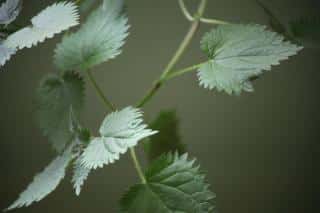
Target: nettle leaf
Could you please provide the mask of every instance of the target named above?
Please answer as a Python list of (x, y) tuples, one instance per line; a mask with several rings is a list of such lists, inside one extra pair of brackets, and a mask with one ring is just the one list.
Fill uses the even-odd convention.
[(16, 19), (20, 12), (22, 8), (22, 0), (7, 0), (1, 5), (0, 10), (0, 24), (4, 24), (7, 25), (14, 21)]
[(53, 160), (44, 170), (44, 171), (35, 176), (32, 183), (28, 186), (26, 190), (21, 193), (18, 199), (11, 206), (6, 209), (11, 210), (15, 208), (19, 208), (24, 206), (28, 206), (35, 202), (37, 202), (41, 200), (53, 191), (58, 186), (61, 181), (65, 176), (65, 172), (66, 168), (70, 162), (73, 158), (72, 150), (72, 146), (67, 149), (64, 153)]
[(144, 138), (148, 137), (157, 133), (157, 131), (152, 131), (151, 129), (147, 129), (147, 125), (143, 124), (142, 116), (142, 112), (136, 108), (128, 107), (122, 110), (114, 112), (107, 116), (104, 120), (99, 131), (102, 137), (97, 137), (91, 140), (89, 144), (82, 154), (81, 159), (81, 164), (87, 168), (92, 169), (100, 168), (111, 163), (113, 163), (120, 158), (120, 154), (126, 153), (129, 148), (136, 146), (138, 142)]
[(4, 43), (7, 47), (20, 49), (25, 48), (29, 48), (33, 46), (39, 44), (37, 43), (42, 42), (47, 38), (52, 38), (56, 34), (68, 29), (79, 24), (79, 15), (77, 10), (77, 6), (72, 2), (63, 2), (59, 3), (55, 3), (42, 11), (36, 16), (31, 19), (32, 25), (24, 28), (10, 35)]
[(267, 31), (266, 27), (258, 25), (221, 25), (204, 36), (201, 42), (201, 48), (206, 53), (210, 60), (201, 67), (198, 72), (200, 83), (203, 87), (220, 91), (224, 91), (230, 94), (239, 94), (243, 91), (253, 91), (253, 87), (250, 79), (259, 76), (265, 71), (270, 70), (272, 65), (278, 65), (281, 60), (289, 59), (288, 57), (296, 54), (302, 47), (292, 44), (288, 41), (284, 41), (284, 37), (274, 32)]
[(128, 193), (127, 192), (120, 202), (122, 212), (133, 213), (147, 213), (151, 212), (158, 213), (203, 213), (214, 212), (215, 208), (214, 203), (215, 194), (209, 190), (209, 185), (205, 183), (205, 176), (199, 172), (199, 166), (194, 166), (195, 160), (188, 161), (187, 154), (180, 156), (177, 153), (164, 155), (152, 163), (152, 164), (145, 174), (147, 180), (147, 184), (138, 184), (131, 188)]
[(4, 46), (0, 40), (0, 66), (3, 66), (11, 57), (16, 52), (15, 49), (7, 48), (5, 45)]
[(104, 0), (103, 4), (90, 15), (87, 21), (83, 25), (78, 32), (65, 36), (60, 44), (56, 47), (54, 60), (57, 67), (62, 70), (85, 70), (115, 57), (121, 53), (121, 48), (124, 43), (124, 41), (128, 34), (127, 18), (121, 13), (123, 9), (123, 0)]
[(290, 30), (292, 34), (296, 39), (304, 44), (304, 45), (310, 43), (310, 47), (314, 46), (315, 43), (319, 44), (320, 42), (320, 17), (305, 17), (290, 22), (289, 27), (290, 25)]
[(36, 113), (37, 121), (45, 136), (47, 136), (54, 147), (59, 152), (64, 149), (66, 143), (72, 139), (72, 133), (69, 128), (70, 120), (70, 108), (72, 107), (74, 113), (79, 113), (83, 107), (84, 93), (84, 83), (82, 78), (77, 73), (71, 72), (67, 72), (60, 76), (53, 74), (46, 76), (41, 83), (40, 87), (37, 92), (36, 105)]
[(74, 187), (76, 195), (79, 196), (81, 191), (82, 185), (83, 187), (84, 182), (88, 177), (91, 170), (91, 169), (84, 167), (86, 166), (81, 165), (81, 163), (78, 159), (74, 164), (74, 172), (72, 178), (73, 187)]
[(177, 151), (179, 154), (185, 153), (186, 149), (185, 145), (181, 141), (179, 133), (179, 122), (176, 113), (173, 109), (172, 111), (161, 111), (155, 120), (151, 123), (150, 128), (159, 131), (159, 133), (150, 137), (149, 140), (147, 138), (144, 145), (145, 151), (150, 161), (154, 160), (160, 156), (165, 153)]

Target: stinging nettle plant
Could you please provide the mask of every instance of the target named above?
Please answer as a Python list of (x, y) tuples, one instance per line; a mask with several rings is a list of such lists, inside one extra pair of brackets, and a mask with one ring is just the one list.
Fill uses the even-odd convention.
[[(270, 20), (270, 28), (256, 24), (238, 24), (202, 17), (208, 1), (198, 0), (199, 6), (194, 15), (189, 12), (183, 0), (176, 1), (190, 24), (190, 28), (167, 66), (148, 92), (136, 105), (120, 109), (110, 102), (95, 80), (92, 71), (94, 67), (117, 57), (121, 52), (129, 31), (128, 17), (124, 14), (124, 0), (89, 0), (57, 1), (32, 18), (28, 26), (21, 28), (13, 24), (22, 9), (22, 0), (6, 0), (0, 7), (1, 36), (0, 41), (0, 65), (2, 66), (20, 49), (33, 47), (58, 34), (64, 32), (62, 40), (55, 48), (53, 62), (59, 72), (45, 75), (36, 93), (35, 117), (41, 131), (48, 139), (57, 153), (56, 158), (40, 173), (35, 176), (33, 180), (14, 203), (9, 206), (6, 210), (30, 205), (43, 199), (56, 188), (64, 177), (67, 170), (73, 170), (72, 181), (76, 195), (79, 195), (86, 179), (92, 171), (118, 161), (123, 154), (129, 152), (141, 182), (130, 188), (120, 201), (120, 212), (159, 212), (163, 213), (184, 212), (197, 213), (216, 212), (215, 195), (211, 190), (203, 174), (193, 160), (188, 158), (185, 145), (181, 143), (177, 129), (179, 124), (174, 111), (162, 111), (150, 125), (145, 124), (142, 109), (166, 82), (187, 73), (196, 71), (200, 86), (210, 90), (224, 92), (230, 95), (238, 95), (243, 92), (253, 92), (252, 82), (276, 65), (299, 52), (307, 38), (320, 38), (312, 35), (319, 32), (319, 28), (310, 26), (319, 26), (319, 19), (314, 21), (309, 19), (294, 20), (287, 25), (282, 23), (263, 2), (257, 1)], [(96, 137), (78, 121), (85, 100), (84, 93), (85, 87), (83, 75), (86, 76), (109, 112), (104, 119)], [(207, 60), (183, 69), (175, 70), (175, 66), (190, 43), (202, 23), (212, 25), (213, 29), (209, 32), (205, 33), (200, 43), (201, 50), (207, 56)], [(144, 172), (133, 148), (143, 142), (146, 154), (151, 163)], [(83, 24), (79, 23), (80, 14), (85, 14), (90, 12)], [(97, 4), (97, 8), (92, 7)]]

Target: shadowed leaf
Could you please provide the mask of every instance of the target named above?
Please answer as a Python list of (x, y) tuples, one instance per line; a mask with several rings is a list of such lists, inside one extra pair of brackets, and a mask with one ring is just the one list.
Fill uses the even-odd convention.
[(162, 111), (155, 120), (151, 123), (150, 128), (159, 131), (159, 133), (150, 137), (150, 138), (146, 139), (144, 145), (145, 151), (147, 155), (150, 162), (165, 153), (178, 151), (179, 154), (185, 153), (186, 149), (185, 145), (181, 141), (179, 133), (179, 122), (175, 111), (171, 111)]

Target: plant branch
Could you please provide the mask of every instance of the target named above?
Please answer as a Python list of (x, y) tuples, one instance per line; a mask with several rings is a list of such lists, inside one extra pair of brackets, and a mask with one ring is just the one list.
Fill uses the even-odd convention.
[(184, 2), (184, 0), (178, 0), (178, 1), (180, 8), (187, 20), (192, 21), (194, 20), (194, 18), (189, 12)]
[(200, 22), (200, 18), (201, 18), (204, 12), (206, 6), (207, 0), (201, 0), (201, 1), (198, 8), (197, 13), (198, 18), (193, 20), (189, 29), (189, 30), (185, 36), (177, 50), (162, 73), (160, 77), (147, 92), (145, 96), (138, 102), (137, 107), (143, 107), (156, 93), (161, 87), (164, 83), (167, 77), (170, 73), (172, 69), (177, 63), (189, 45), (199, 27)]
[[(90, 82), (95, 90), (98, 97), (100, 97), (106, 108), (111, 110), (115, 112), (116, 108), (108, 99), (104, 94), (99, 86), (96, 81), (92, 74), (88, 69), (86, 72)], [(146, 180), (142, 171), (141, 165), (140, 164), (137, 158), (134, 148), (130, 148), (130, 154), (134, 164), (135, 168), (142, 183), (145, 184), (146, 182)]]
[(196, 70), (206, 63), (207, 63), (207, 61), (205, 62), (191, 66), (183, 69), (172, 72), (166, 76), (166, 81), (171, 79), (182, 75)]
[(139, 162), (134, 148), (130, 148), (130, 154), (134, 164), (134, 166), (141, 180), (142, 184), (146, 184), (147, 182), (143, 172), (141, 166)]
[(220, 25), (231, 24), (228, 22), (224, 21), (215, 19), (201, 18), (200, 17), (200, 22), (208, 24), (213, 24), (218, 25), (216, 24)]
[(93, 87), (96, 92), (98, 97), (100, 97), (100, 98), (106, 107), (107, 108), (113, 111), (116, 109), (115, 107), (108, 99), (104, 94), (102, 90), (97, 83), (90, 70), (86, 70), (86, 71), (89, 81)]
[[(182, 12), (188, 21), (192, 21), (191, 22), (195, 20), (196, 18), (192, 15), (191, 14), (188, 10), (184, 2), (184, 0), (178, 0), (179, 5)], [(211, 19), (202, 17), (199, 18), (201, 19), (199, 19), (201, 23), (212, 24), (220, 25), (223, 24), (231, 24), (228, 22), (224, 21), (215, 19)]]

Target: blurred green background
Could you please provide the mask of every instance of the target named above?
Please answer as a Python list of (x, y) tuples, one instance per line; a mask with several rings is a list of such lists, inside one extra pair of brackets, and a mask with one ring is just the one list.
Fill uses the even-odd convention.
[[(208, 179), (217, 195), (218, 207), (221, 213), (252, 213), (315, 212), (316, 197), (312, 195), (319, 183), (319, 131), (318, 124), (320, 120), (318, 97), (320, 74), (319, 49), (305, 49), (300, 54), (281, 64), (255, 82), (255, 93), (245, 93), (238, 97), (232, 97), (225, 94), (199, 88), (195, 74), (189, 74), (169, 82), (145, 109), (147, 121), (153, 119), (161, 109), (176, 109), (180, 119), (182, 140), (186, 143), (191, 156), (197, 157), (203, 170), (207, 171)], [(0, 136), (0, 184), (0, 208), (5, 209), (27, 185), (36, 173), (41, 171), (55, 155), (46, 138), (42, 136), (34, 121), (32, 100), (40, 80), (46, 73), (55, 71), (52, 61), (53, 49), (61, 37), (58, 36), (35, 48), (22, 50), (8, 62), (5, 67), (1, 67), (0, 78), (1, 115)], [(124, 48), (124, 52), (118, 58), (96, 68), (95, 74), (101, 86), (115, 104), (122, 107), (135, 103), (161, 72), (187, 30), (189, 24), (184, 18), (179, 9), (176, 1), (127, 0), (127, 7), (131, 25), (130, 36)], [(70, 181), (70, 173), (57, 190), (41, 202), (15, 212), (117, 212), (119, 198), (128, 187), (139, 181), (129, 156), (125, 155), (115, 164), (93, 172), (87, 181), (80, 197), (74, 195)], [(239, 23), (253, 22), (263, 24), (267, 24), (267, 17), (253, 0), (210, 0), (206, 12), (207, 17), (217, 18)], [(266, 2), (283, 21), (305, 15), (310, 16), (319, 14), (320, 4), (317, 0), (272, 0)], [(87, 88), (86, 107), (81, 120), (84, 124), (92, 129), (96, 129), (106, 114), (102, 104), (88, 83)], [(199, 48), (199, 41), (203, 33), (211, 28), (203, 25), (179, 66), (183, 67), (202, 61), (203, 56)], [(52, 1), (26, 0), (20, 19), (20, 23), (27, 23), (29, 19)], [(190, 10), (197, 5), (198, 0), (188, 0)], [(143, 157), (141, 145), (138, 156)]]

